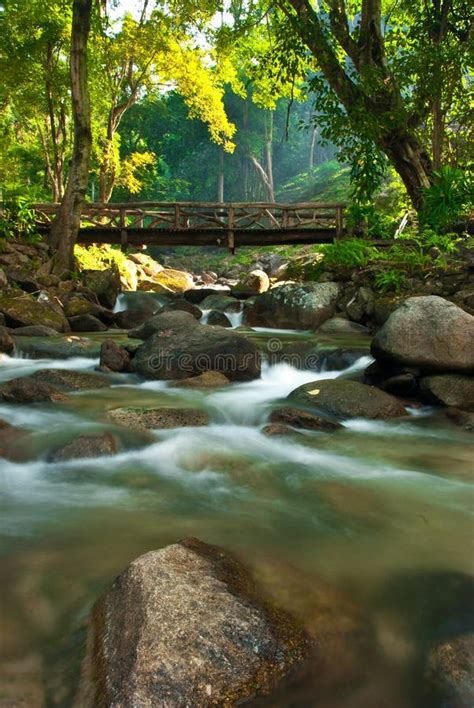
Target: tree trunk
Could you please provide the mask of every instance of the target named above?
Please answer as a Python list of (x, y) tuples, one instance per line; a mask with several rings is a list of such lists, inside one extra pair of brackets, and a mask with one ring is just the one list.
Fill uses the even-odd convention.
[(218, 184), (217, 197), (218, 203), (224, 203), (224, 188), (225, 184), (224, 177), (224, 154), (223, 150), (220, 150), (219, 159)]
[(311, 140), (310, 144), (309, 163), (309, 168), (310, 172), (313, 169), (314, 165), (315, 149), (316, 145), (317, 133), (317, 126), (313, 124)]
[(74, 140), (72, 160), (66, 189), (56, 218), (51, 227), (50, 238), (50, 245), (54, 251), (52, 271), (56, 274), (61, 275), (72, 270), (74, 247), (80, 227), (81, 214), (87, 189), (92, 141), (89, 93), (87, 75), (87, 45), (90, 26), (92, 0), (74, 0), (71, 41), (71, 64), (70, 68), (74, 127)]
[(400, 134), (391, 134), (383, 138), (380, 146), (391, 161), (395, 169), (403, 181), (414, 207), (418, 212), (422, 207), (424, 198), (422, 191), (430, 186), (431, 163), (428, 155), (424, 152), (416, 139), (409, 134), (401, 132)]

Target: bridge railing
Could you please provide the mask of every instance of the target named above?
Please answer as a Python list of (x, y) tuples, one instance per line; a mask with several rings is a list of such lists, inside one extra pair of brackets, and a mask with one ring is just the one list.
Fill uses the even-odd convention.
[[(146, 228), (146, 229), (189, 230), (197, 231), (210, 230), (236, 231), (261, 229), (270, 230), (334, 228), (336, 235), (341, 235), (344, 228), (344, 218), (345, 204), (337, 202), (318, 203), (306, 202), (289, 204), (264, 202), (252, 203), (169, 202), (127, 202), (125, 203), (88, 203), (84, 206), (81, 223), (81, 228), (130, 230)], [(35, 205), (39, 225), (47, 227), (54, 218), (59, 208), (59, 204), (44, 203)]]

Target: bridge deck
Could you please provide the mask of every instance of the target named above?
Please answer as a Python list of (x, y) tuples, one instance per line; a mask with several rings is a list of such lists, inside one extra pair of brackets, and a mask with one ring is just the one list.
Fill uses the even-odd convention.
[[(83, 210), (78, 241), (82, 243), (102, 243), (119, 244), (123, 247), (143, 245), (170, 246), (190, 245), (203, 246), (225, 246), (233, 251), (238, 246), (326, 243), (345, 234), (345, 203), (317, 203), (309, 202), (290, 204), (268, 203), (144, 202), (126, 203), (86, 204)], [(41, 230), (47, 231), (59, 208), (58, 204), (36, 204), (37, 223)]]

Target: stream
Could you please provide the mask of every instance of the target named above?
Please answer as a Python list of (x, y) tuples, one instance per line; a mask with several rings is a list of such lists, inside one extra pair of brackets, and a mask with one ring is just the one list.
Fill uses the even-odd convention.
[[(327, 667), (275, 697), (268, 705), (342, 708), (419, 708), (417, 679), (423, 646), (436, 632), (440, 618), (457, 618), (462, 611), (458, 580), (473, 572), (472, 436), (447, 421), (438, 409), (408, 408), (406, 418), (388, 422), (351, 419), (336, 433), (302, 431), (286, 437), (266, 436), (262, 431), (271, 409), (301, 383), (357, 374), (372, 361), (366, 353), (344, 370), (300, 370), (285, 362), (266, 362), (260, 380), (202, 391), (174, 388), (165, 382), (143, 381), (131, 375), (114, 375), (112, 387), (74, 393), (65, 404), (0, 405), (0, 419), (33, 432), (23, 462), (0, 461), (0, 544), (1, 560), (0, 705), (44, 706), (44, 683), (56, 697), (67, 696), (69, 677), (68, 642), (101, 592), (130, 561), (143, 553), (192, 535), (227, 548), (243, 559), (269, 594), (312, 626), (325, 625), (316, 604), (322, 597), (335, 631), (321, 664)], [(211, 421), (208, 426), (152, 431), (146, 445), (129, 435), (129, 448), (112, 457), (55, 463), (47, 461), (46, 451), (77, 434), (99, 430), (118, 430), (105, 419), (109, 408), (132, 406), (190, 406), (207, 410)], [(92, 358), (31, 360), (17, 355), (0, 359), (0, 382), (49, 367), (93, 371), (99, 360)], [(259, 329), (250, 334), (263, 346), (285, 337), (320, 344), (323, 335)], [(340, 340), (325, 336), (324, 345), (341, 346)], [(232, 324), (240, 325), (239, 313), (232, 313)], [(433, 611), (419, 611), (433, 601)], [(361, 335), (356, 335), (353, 345), (361, 346)], [(361, 648), (370, 645), (361, 662)], [(345, 334), (344, 347), (352, 344)]]

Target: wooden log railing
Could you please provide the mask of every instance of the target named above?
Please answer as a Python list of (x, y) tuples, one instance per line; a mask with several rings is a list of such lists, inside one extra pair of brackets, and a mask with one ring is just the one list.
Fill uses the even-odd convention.
[[(80, 241), (118, 243), (126, 248), (130, 238), (134, 244), (141, 243), (205, 245), (216, 243), (234, 249), (236, 240), (248, 245), (296, 242), (308, 243), (314, 235), (315, 240), (329, 240), (342, 236), (345, 230), (345, 203), (318, 203), (308, 202), (289, 204), (259, 202), (254, 203), (166, 202), (128, 202), (124, 203), (86, 203), (82, 211)], [(56, 215), (59, 205), (50, 203), (35, 204), (38, 226), (43, 230), (47, 230)], [(268, 232), (265, 237), (255, 232)]]

